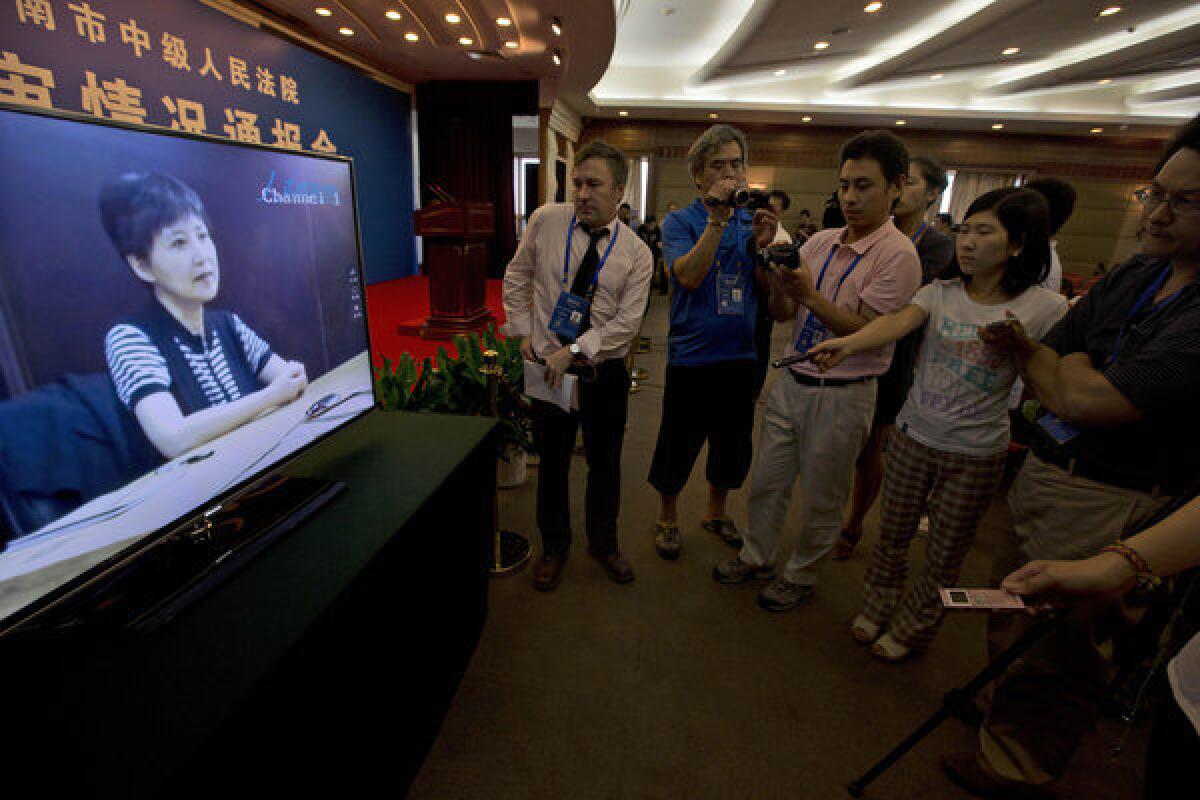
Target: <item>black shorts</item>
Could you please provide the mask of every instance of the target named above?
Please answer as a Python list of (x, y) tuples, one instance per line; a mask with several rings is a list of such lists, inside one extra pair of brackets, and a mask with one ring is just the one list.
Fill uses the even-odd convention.
[(757, 367), (755, 360), (738, 360), (698, 366), (667, 366), (661, 423), (648, 481), (663, 495), (678, 495), (687, 483), (699, 452), (707, 440), (708, 446), (706, 476), (709, 483), (720, 489), (738, 489), (750, 470)]

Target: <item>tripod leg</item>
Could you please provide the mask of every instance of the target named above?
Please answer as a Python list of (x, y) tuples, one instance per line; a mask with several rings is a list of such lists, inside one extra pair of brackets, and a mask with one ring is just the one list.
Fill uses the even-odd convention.
[(945, 696), (941, 707), (915, 731), (889, 752), (859, 778), (849, 783), (846, 789), (852, 797), (861, 797), (866, 787), (894, 764), (942, 723), (956, 709), (965, 705), (985, 686), (1003, 673), (1011, 664), (1031, 647), (1055, 625), (1064, 612), (1054, 611), (1043, 616), (1012, 645), (1002, 653), (962, 688), (949, 691)]

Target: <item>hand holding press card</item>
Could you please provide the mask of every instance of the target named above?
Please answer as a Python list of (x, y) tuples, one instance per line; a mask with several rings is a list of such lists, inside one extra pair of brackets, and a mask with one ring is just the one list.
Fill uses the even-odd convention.
[(1022, 598), (1002, 589), (981, 589), (945, 588), (939, 590), (943, 606), (949, 610), (1022, 611), (1027, 608)]

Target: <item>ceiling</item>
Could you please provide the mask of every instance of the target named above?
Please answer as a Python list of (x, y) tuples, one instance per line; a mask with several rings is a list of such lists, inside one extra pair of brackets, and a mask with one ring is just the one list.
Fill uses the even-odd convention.
[[(539, 81), (541, 105), (549, 107), (560, 92), (582, 98), (597, 83), (609, 63), (615, 36), (615, 18), (612, 0), (240, 0), (239, 4), (265, 14), (289, 30), (318, 41), (402, 82), (413, 84), (434, 80)], [(457, 15), (458, 22), (447, 21), (447, 14)], [(552, 30), (557, 20), (561, 33)]]
[[(842, 125), (890, 125), (961, 130), (990, 130), (997, 123), (1014, 132), (1086, 133), (1100, 127), (1099, 136), (1124, 132), (1165, 137), (1175, 125), (1200, 111), (1200, 4), (1181, 0), (885, 0), (870, 14), (867, 0), (617, 0), (617, 34), (611, 65), (585, 98), (573, 98), (587, 116), (703, 119), (714, 113), (727, 120)], [(1101, 14), (1109, 6), (1121, 6), (1120, 12)]]

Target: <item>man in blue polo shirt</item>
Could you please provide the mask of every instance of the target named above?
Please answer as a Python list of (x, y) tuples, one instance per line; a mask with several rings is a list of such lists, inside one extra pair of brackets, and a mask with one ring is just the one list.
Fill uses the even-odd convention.
[(755, 325), (765, 277), (755, 265), (753, 251), (772, 242), (779, 220), (765, 208), (752, 214), (729, 203), (734, 190), (746, 187), (747, 143), (744, 134), (729, 125), (715, 125), (703, 133), (688, 151), (688, 166), (700, 196), (689, 206), (669, 214), (663, 224), (664, 260), (673, 285), (670, 320), (669, 351), (661, 424), (649, 479), (661, 498), (660, 516), (655, 528), (655, 548), (661, 557), (672, 560), (680, 555), (680, 534), (676, 504), (702, 446), (709, 443), (706, 473), (709, 485), (708, 510), (701, 526), (732, 546), (741, 546), (740, 534), (724, 510), (728, 491), (740, 487), (750, 469), (755, 392)]

